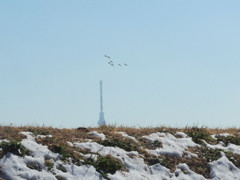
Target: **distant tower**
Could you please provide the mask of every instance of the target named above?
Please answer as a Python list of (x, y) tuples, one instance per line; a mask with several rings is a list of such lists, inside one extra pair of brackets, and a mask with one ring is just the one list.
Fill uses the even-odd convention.
[(106, 125), (106, 122), (104, 118), (103, 105), (102, 90), (102, 81), (100, 81), (100, 108), (99, 119), (98, 124), (99, 126), (104, 125)]

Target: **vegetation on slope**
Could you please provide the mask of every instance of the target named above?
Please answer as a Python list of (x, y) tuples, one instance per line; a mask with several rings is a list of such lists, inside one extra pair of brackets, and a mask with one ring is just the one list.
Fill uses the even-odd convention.
[[(35, 139), (37, 143), (48, 146), (51, 151), (61, 155), (61, 160), (67, 163), (70, 163), (69, 157), (71, 158), (71, 162), (78, 166), (83, 165), (91, 165), (95, 167), (98, 172), (102, 174), (103, 177), (107, 178), (107, 173), (113, 174), (118, 170), (127, 171), (123, 164), (110, 155), (102, 156), (96, 153), (97, 159), (91, 158), (83, 158), (83, 154), (88, 154), (89, 150), (77, 148), (74, 146), (70, 146), (68, 142), (85, 142), (89, 140), (96, 142), (104, 146), (118, 147), (127, 151), (137, 151), (148, 165), (152, 165), (159, 163), (168, 168), (173, 172), (179, 163), (186, 163), (192, 171), (202, 175), (206, 178), (209, 178), (209, 168), (208, 163), (216, 160), (220, 158), (222, 149), (209, 149), (204, 142), (211, 144), (218, 144), (220, 141), (226, 145), (229, 143), (240, 145), (240, 129), (234, 128), (223, 129), (219, 128), (213, 129), (209, 129), (205, 127), (187, 127), (183, 128), (157, 127), (138, 128), (110, 126), (102, 126), (97, 128), (61, 129), (50, 127), (24, 126), (20, 127), (8, 126), (0, 126), (0, 140), (8, 140), (8, 142), (4, 141), (0, 143), (0, 159), (9, 152), (19, 156), (24, 156), (29, 154), (28, 150), (20, 144), (20, 141), (26, 137), (19, 132), (27, 131), (31, 132), (35, 135)], [(191, 148), (187, 150), (198, 155), (198, 157), (193, 157), (190, 159), (185, 156), (181, 158), (167, 155), (156, 156), (147, 152), (149, 150), (163, 147), (160, 141), (152, 142), (143, 137), (157, 132), (169, 133), (179, 138), (174, 134), (177, 132), (183, 132), (189, 136), (196, 143), (200, 145), (199, 147)], [(240, 168), (240, 155), (229, 151), (224, 152), (228, 158), (236, 167)], [(96, 131), (105, 135), (107, 139), (103, 140), (98, 137), (91, 136), (88, 132), (90, 131)], [(52, 171), (53, 165), (52, 161), (49, 159), (45, 159), (45, 165), (48, 169), (48, 171)], [(39, 164), (29, 163), (27, 167), (41, 171), (41, 167)], [(125, 137), (115, 132), (125, 132), (130, 136), (135, 137), (136, 141)], [(58, 169), (64, 172), (66, 170), (61, 166), (57, 166)], [(220, 133), (228, 133), (232, 136), (224, 136)], [(50, 135), (43, 138), (37, 135)], [(61, 179), (61, 177), (56, 177), (57, 179)], [(211, 137), (215, 134), (215, 138)]]

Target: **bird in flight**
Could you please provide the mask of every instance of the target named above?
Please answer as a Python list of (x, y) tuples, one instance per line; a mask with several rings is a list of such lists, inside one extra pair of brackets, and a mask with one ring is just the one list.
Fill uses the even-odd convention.
[(111, 59), (110, 56), (105, 55), (105, 57)]
[(113, 61), (109, 61), (108, 64), (112, 65), (113, 66), (114, 66)]
[(121, 64), (117, 64), (120, 66), (121, 66)]
[(125, 63), (124, 64), (125, 66), (129, 66)]

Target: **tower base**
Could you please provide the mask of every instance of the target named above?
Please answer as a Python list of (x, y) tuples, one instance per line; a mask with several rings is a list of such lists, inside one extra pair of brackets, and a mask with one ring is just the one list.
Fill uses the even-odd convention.
[(99, 113), (99, 118), (98, 125), (101, 126), (106, 125), (106, 122), (104, 118), (104, 113), (102, 112)]

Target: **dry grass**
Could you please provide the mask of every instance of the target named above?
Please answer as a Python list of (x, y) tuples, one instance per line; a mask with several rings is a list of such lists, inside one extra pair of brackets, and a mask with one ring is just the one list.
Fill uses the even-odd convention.
[[(19, 127), (11, 126), (0, 126), (0, 140), (6, 139), (11, 141), (14, 140), (20, 141), (26, 137), (19, 132), (27, 131), (32, 132), (36, 137), (36, 141), (41, 144), (49, 146), (47, 147), (54, 152), (61, 152), (64, 157), (72, 157), (74, 164), (81, 165), (80, 161), (82, 158), (79, 152), (83, 154), (89, 153), (89, 151), (69, 146), (67, 142), (85, 142), (90, 139), (93, 141), (112, 146), (117, 146), (127, 150), (134, 150), (144, 157), (144, 161), (148, 164), (151, 165), (159, 163), (169, 168), (173, 173), (179, 163), (186, 163), (192, 171), (202, 175), (206, 178), (209, 178), (209, 172), (208, 163), (219, 158), (219, 151), (210, 151), (203, 145), (199, 148), (188, 149), (188, 151), (198, 154), (198, 158), (187, 159), (185, 156), (181, 158), (164, 155), (157, 157), (147, 152), (146, 149), (156, 149), (157, 147), (161, 147), (161, 142), (154, 143), (149, 141), (142, 137), (158, 132), (170, 133), (174, 135), (177, 132), (184, 132), (193, 138), (194, 142), (201, 144), (201, 140), (203, 139), (212, 144), (218, 143), (218, 140), (211, 139), (210, 135), (224, 133), (228, 133), (236, 136), (233, 142), (240, 142), (240, 128), (218, 128), (210, 129), (206, 127), (195, 127), (197, 126), (180, 128), (162, 127), (148, 127), (140, 128), (112, 125), (111, 125), (94, 128), (88, 127), (85, 132), (84, 128), (79, 130), (77, 129), (60, 129), (51, 127), (39, 126), (23, 126)], [(226, 152), (226, 156), (240, 169), (240, 155)], [(96, 131), (105, 134), (108, 140), (109, 141), (101, 141), (100, 139), (90, 135), (87, 131)], [(136, 138), (138, 142), (125, 138), (115, 132), (126, 132), (128, 135)], [(52, 137), (44, 137), (46, 138), (37, 137), (37, 135), (52, 135)], [(232, 139), (225, 139), (226, 143)]]

